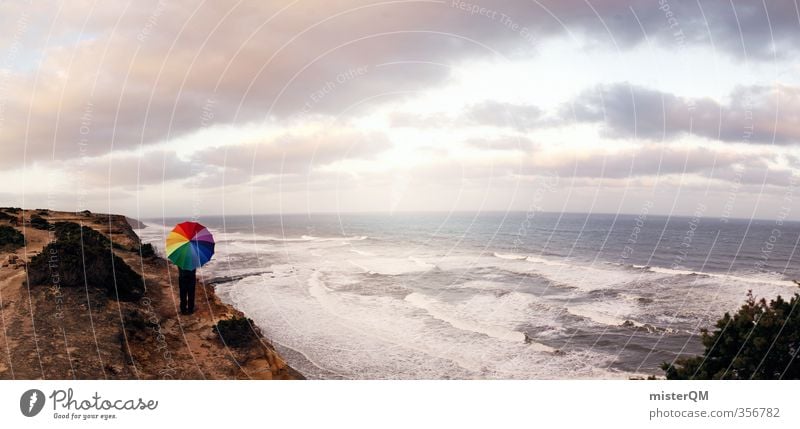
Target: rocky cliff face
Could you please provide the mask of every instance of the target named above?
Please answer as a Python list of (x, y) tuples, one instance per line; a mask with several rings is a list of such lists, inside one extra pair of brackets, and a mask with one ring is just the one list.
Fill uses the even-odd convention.
[[(227, 347), (212, 328), (219, 320), (243, 316), (240, 312), (219, 300), (211, 286), (198, 284), (195, 314), (187, 316), (178, 314), (177, 269), (160, 257), (141, 257), (139, 240), (124, 216), (61, 212), (0, 209), (6, 216), (0, 217), (0, 224), (15, 228), (25, 236), (25, 246), (0, 246), (0, 379), (302, 379), (301, 375), (287, 365), (264, 337), (245, 346)], [(89, 281), (95, 270), (106, 268), (97, 259), (66, 263), (63, 247), (47, 245), (59, 241), (55, 225), (59, 222), (71, 222), (88, 227), (110, 240), (104, 260), (113, 265), (115, 276), (119, 278), (120, 261), (132, 270), (131, 275), (142, 282), (142, 293), (129, 300), (122, 300), (113, 292), (123, 283), (114, 277), (109, 280), (116, 285), (96, 285)], [(83, 280), (77, 284), (64, 280), (71, 275)], [(31, 217), (40, 217), (47, 222), (37, 220), (31, 223)], [(91, 254), (84, 248), (78, 255)]]

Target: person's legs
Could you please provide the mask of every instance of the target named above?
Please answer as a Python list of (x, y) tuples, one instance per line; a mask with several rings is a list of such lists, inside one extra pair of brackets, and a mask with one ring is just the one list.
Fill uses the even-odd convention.
[(194, 283), (192, 283), (185, 289), (187, 289), (188, 313), (191, 314), (194, 312), (195, 296), (195, 290), (196, 288)]
[(179, 285), (180, 301), (180, 312), (184, 315), (187, 311), (187, 306), (188, 288), (182, 281)]

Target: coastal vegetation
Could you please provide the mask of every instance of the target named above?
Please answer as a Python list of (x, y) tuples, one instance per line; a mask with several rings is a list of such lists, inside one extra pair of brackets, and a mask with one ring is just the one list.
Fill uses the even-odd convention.
[(151, 243), (146, 243), (140, 246), (140, 254), (142, 258), (148, 258), (156, 256), (155, 249)]
[(232, 316), (232, 318), (220, 320), (217, 324), (212, 327), (212, 331), (220, 337), (224, 344), (230, 347), (247, 347), (253, 344), (259, 337), (260, 333), (252, 320), (245, 317)]
[(705, 350), (703, 355), (679, 359), (672, 363), (661, 364), (667, 379), (687, 380), (692, 379), (800, 379), (800, 362), (797, 357), (800, 350), (800, 311), (797, 307), (800, 302), (800, 294), (796, 293), (787, 301), (780, 296), (768, 302), (764, 298), (756, 299), (750, 291), (744, 304), (734, 316), (727, 313), (717, 321), (713, 333), (706, 329), (702, 330), (702, 340)]
[(43, 248), (42, 252), (32, 258), (29, 267), (28, 277), (31, 285), (45, 285), (56, 284), (63, 287), (93, 287), (107, 290), (107, 296), (123, 301), (136, 301), (142, 297), (144, 289), (143, 278), (118, 256), (113, 253), (111, 241), (106, 237), (93, 229), (70, 222), (59, 222), (54, 225), (55, 240)]
[(14, 228), (10, 226), (4, 225), (0, 225), (0, 250), (6, 251), (10, 250), (12, 251), (25, 245), (25, 239), (22, 233), (21, 233)]
[(41, 230), (46, 230), (50, 228), (50, 223), (40, 215), (32, 215), (30, 219), (30, 227)]
[(0, 221), (13, 221), (17, 219), (16, 216), (13, 216), (3, 211), (0, 211)]

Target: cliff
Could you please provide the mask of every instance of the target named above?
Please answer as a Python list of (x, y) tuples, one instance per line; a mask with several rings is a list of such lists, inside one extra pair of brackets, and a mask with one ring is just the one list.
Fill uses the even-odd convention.
[[(87, 213), (69, 213), (37, 210), (0, 209), (0, 242), (0, 282), (0, 379), (303, 379), (302, 375), (288, 366), (271, 345), (256, 329), (256, 340), (243, 344), (227, 341), (228, 347), (212, 328), (219, 321), (244, 315), (220, 300), (211, 286), (198, 282), (195, 314), (187, 316), (178, 314), (177, 268), (158, 256), (142, 256), (139, 239), (124, 216)], [(24, 245), (20, 246), (19, 237), (11, 228), (24, 235)], [(103, 278), (104, 270), (112, 274)]]

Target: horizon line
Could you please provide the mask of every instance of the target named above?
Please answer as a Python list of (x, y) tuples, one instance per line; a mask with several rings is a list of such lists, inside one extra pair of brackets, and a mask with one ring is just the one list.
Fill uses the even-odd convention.
[[(398, 215), (429, 214), (476, 214), (529, 213), (525, 210), (455, 210), (451, 211), (441, 210), (405, 210), (401, 211), (348, 211), (344, 212), (324, 211), (294, 212), (296, 211), (280, 212), (242, 213), (229, 213), (223, 214), (217, 213), (200, 215), (199, 218), (208, 217), (242, 217), (265, 216), (303, 216), (326, 215), (387, 215), (391, 216)], [(553, 215), (594, 215), (617, 216), (640, 216), (640, 213), (617, 212), (619, 213), (605, 212), (554, 211), (542, 210), (534, 213)], [(779, 219), (757, 217), (748, 218), (732, 216), (706, 216), (699, 216), (700, 219), (715, 219), (719, 221), (766, 221), (775, 222)], [(679, 214), (647, 213), (645, 217), (678, 218), (695, 218), (695, 214)], [(146, 219), (166, 219), (187, 218), (191, 217), (177, 215), (155, 216), (143, 216), (138, 219), (125, 215), (137, 220)], [(787, 222), (800, 223), (800, 219), (782, 219), (781, 222)]]
[[(450, 211), (442, 210), (401, 210), (399, 211), (344, 211), (340, 212), (330, 211), (319, 211), (299, 212), (295, 211), (279, 212), (245, 213), (209, 213), (198, 217), (241, 217), (264, 216), (302, 216), (325, 215), (390, 215), (437, 214), (476, 214), (529, 213), (525, 210), (454, 210)], [(642, 213), (614, 212), (594, 212), (537, 210), (533, 213), (552, 215), (594, 215), (617, 216), (641, 216)], [(698, 218), (703, 219), (716, 219), (720, 221), (756, 221), (785, 222), (800, 223), (800, 219), (778, 219), (758, 217), (747, 218), (734, 216), (713, 216), (705, 215)], [(121, 215), (135, 220), (162, 219), (189, 219), (195, 217), (183, 215), (136, 216), (122, 212), (114, 213), (109, 213), (89, 210), (94, 215)], [(677, 213), (669, 214), (648, 212), (645, 217), (678, 218), (695, 218), (696, 214), (681, 214)], [(62, 210), (49, 208), (46, 210), (68, 213), (80, 213), (82, 210)], [(22, 210), (29, 211), (44, 210), (44, 208), (22, 208)]]

